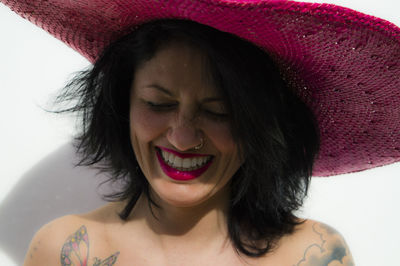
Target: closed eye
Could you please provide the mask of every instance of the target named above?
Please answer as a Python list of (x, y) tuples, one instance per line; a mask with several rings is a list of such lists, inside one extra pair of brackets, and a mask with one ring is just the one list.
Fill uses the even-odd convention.
[(205, 115), (213, 120), (220, 122), (226, 121), (228, 119), (229, 115), (230, 114), (222, 113), (216, 113), (208, 110), (204, 110)]
[(146, 102), (146, 103), (152, 110), (157, 111), (162, 111), (169, 110), (177, 106), (177, 104), (175, 103), (156, 103), (149, 101)]
[[(177, 107), (179, 103), (155, 103), (150, 101), (146, 101), (146, 103), (152, 110), (157, 112), (170, 111)], [(205, 109), (204, 109), (200, 112), (202, 113), (208, 118), (215, 121), (222, 122), (226, 121), (228, 119), (229, 115), (230, 114), (224, 113), (219, 113), (215, 112)]]

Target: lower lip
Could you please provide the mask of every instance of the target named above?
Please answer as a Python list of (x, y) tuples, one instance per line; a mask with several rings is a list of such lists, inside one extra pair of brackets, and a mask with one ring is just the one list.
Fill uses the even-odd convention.
[(158, 149), (156, 149), (156, 152), (158, 160), (164, 173), (172, 179), (180, 181), (185, 181), (192, 180), (200, 176), (208, 169), (212, 162), (212, 159), (202, 167), (198, 169), (191, 171), (181, 171), (174, 168), (165, 163)]

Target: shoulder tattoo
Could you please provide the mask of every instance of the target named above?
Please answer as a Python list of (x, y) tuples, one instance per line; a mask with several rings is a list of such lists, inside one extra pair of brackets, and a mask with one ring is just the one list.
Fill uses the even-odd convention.
[[(70, 265), (77, 266), (88, 266), (89, 250), (89, 239), (86, 227), (83, 225), (73, 234), (68, 237), (62, 248), (61, 253), (61, 265), (64, 266)], [(109, 266), (114, 265), (120, 252), (117, 252), (103, 260), (96, 258), (94, 260), (93, 266)]]
[(317, 235), (318, 241), (308, 246), (304, 252), (303, 258), (294, 265), (292, 266), (340, 266), (354, 266), (354, 263), (351, 254), (347, 245), (341, 235), (334, 229), (324, 224), (318, 223), (317, 222), (312, 225), (313, 233)]

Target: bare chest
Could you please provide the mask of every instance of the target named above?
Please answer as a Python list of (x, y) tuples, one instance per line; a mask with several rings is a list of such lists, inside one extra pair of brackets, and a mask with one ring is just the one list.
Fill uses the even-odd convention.
[(111, 247), (108, 248), (102, 252), (103, 257), (107, 257), (107, 254), (111, 254), (118, 252), (118, 257), (114, 265), (124, 265), (151, 266), (155, 265), (160, 266), (184, 266), (188, 265), (195, 266), (213, 266), (218, 265), (225, 266), (245, 266), (249, 265), (260, 266), (290, 266), (295, 265), (299, 258), (294, 254), (278, 252), (274, 252), (270, 253), (266, 256), (258, 258), (252, 258), (237, 254), (233, 247), (222, 250), (201, 251), (176, 248), (175, 252), (166, 253), (150, 243), (146, 241), (141, 241), (138, 239), (134, 243)]
[(160, 250), (157, 246), (144, 242), (139, 241), (131, 246), (126, 245), (118, 247), (120, 254), (117, 261), (119, 262), (114, 265), (133, 265), (148, 266), (152, 265), (167, 266), (191, 265), (196, 266), (218, 265), (225, 266), (223, 265), (236, 266), (249, 265), (233, 249), (215, 250), (200, 250), (176, 247), (173, 252), (167, 252)]

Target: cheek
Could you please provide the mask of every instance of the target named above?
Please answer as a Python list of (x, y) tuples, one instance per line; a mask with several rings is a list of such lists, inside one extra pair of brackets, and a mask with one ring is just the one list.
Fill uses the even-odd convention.
[(217, 149), (223, 152), (228, 151), (226, 152), (232, 151), (236, 149), (236, 143), (233, 139), (229, 125), (226, 123), (208, 123), (205, 127), (205, 131)]
[(153, 155), (151, 144), (158, 138), (162, 135), (165, 130), (165, 118), (160, 117), (153, 114), (147, 111), (143, 108), (137, 107), (132, 107), (130, 113), (130, 134), (131, 144), (135, 154), (137, 160), (142, 170), (146, 176), (150, 176), (150, 169), (155, 168), (151, 164), (152, 160), (151, 159)]
[(132, 108), (130, 114), (130, 123), (131, 137), (136, 137), (140, 141), (149, 142), (154, 139), (158, 136), (162, 134), (165, 128), (166, 122), (166, 118), (147, 111), (142, 108), (136, 107), (138, 108)]

